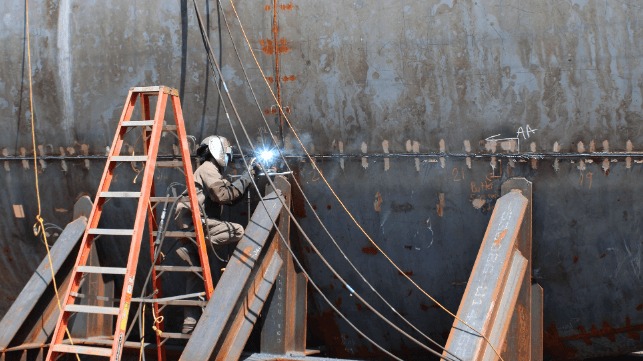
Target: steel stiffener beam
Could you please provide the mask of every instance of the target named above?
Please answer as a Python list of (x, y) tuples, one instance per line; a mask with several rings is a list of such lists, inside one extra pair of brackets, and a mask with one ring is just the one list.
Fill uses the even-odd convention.
[(220, 338), (239, 299), (249, 277), (273, 228), (273, 223), (277, 220), (282, 208), (283, 197), (273, 192), (266, 196), (254, 212), (243, 237), (239, 242), (210, 300), (182, 354), (179, 360), (206, 360), (211, 356), (217, 343)]
[(271, 248), (269, 254), (262, 258), (260, 269), (256, 274), (255, 278), (242, 300), (241, 306), (235, 316), (227, 332), (221, 347), (216, 351), (216, 360), (238, 360), (243, 350), (255, 324), (260, 315), (266, 301), (284, 262), (277, 252)]
[[(465, 321), (467, 325), (457, 319), (454, 323), (445, 348), (451, 353), (464, 360), (481, 360), (487, 347), (487, 341), (475, 333), (469, 326), (482, 333), (485, 337), (490, 338), (494, 329), (494, 324), (498, 315), (503, 294), (507, 291), (507, 280), (512, 272), (511, 262), (516, 246), (528, 201), (518, 190), (506, 194), (497, 201), (476, 260), (457, 314), (460, 319)], [(501, 350), (502, 343), (493, 345), (496, 350)], [(512, 291), (517, 292), (519, 287)]]
[[(50, 268), (49, 260), (46, 256), (38, 267), (8, 311), (0, 322), (0, 349), (6, 349), (35, 306), (39, 299), (50, 285), (52, 280), (52, 272)], [(56, 274), (79, 241), (82, 236), (88, 220), (84, 217), (80, 217), (67, 225), (53, 246), (50, 251), (53, 268), (53, 273)], [(54, 314), (54, 319), (58, 316)]]

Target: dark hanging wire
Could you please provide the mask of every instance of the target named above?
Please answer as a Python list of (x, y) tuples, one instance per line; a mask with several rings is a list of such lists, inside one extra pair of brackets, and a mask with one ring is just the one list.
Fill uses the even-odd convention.
[[(364, 282), (390, 309), (408, 325), (417, 332), (424, 337), (430, 342), (457, 359), (460, 360), (458, 357), (447, 350), (440, 344), (424, 333), (398, 312), (365, 277), (348, 257), (327, 228), (314, 208), (303, 190), (299, 181), (293, 176), (294, 182), (319, 223), (332, 242), (339, 251), (343, 257)], [(220, 0), (217, 0), (219, 7), (219, 11), (222, 15), (233, 47), (245, 78), (260, 114), (272, 138), (274, 139), (274, 135), (270, 128), (268, 122), (261, 109), (258, 99), (249, 79), (246, 69), (242, 62), (238, 49), (233, 38), (230, 26), (221, 4)], [(292, 171), (281, 149), (277, 147), (279, 153), (289, 171)]]
[[(364, 299), (356, 292), (352, 288), (333, 268), (317, 249), (294, 216), (288, 206), (284, 202), (280, 197), (280, 202), (288, 212), (294, 223), (315, 252), (336, 277), (343, 283), (352, 295), (353, 295), (368, 308), (396, 330), (431, 353), (443, 359), (450, 360), (445, 358), (439, 353), (420, 342), (402, 330), (375, 309)], [(213, 56), (207, 35), (204, 31), (200, 14), (195, 0), (193, 0), (194, 7), (206, 50), (213, 66), (213, 73), (219, 76), (228, 99), (238, 121), (245, 135), (252, 148), (252, 141), (240, 117), (229, 92), (227, 86), (217, 63)], [(321, 291), (307, 273), (279, 230), (274, 220), (271, 219), (280, 235), (280, 238), (293, 257), (295, 261), (305, 274), (313, 286), (320, 294), (332, 309), (352, 327), (353, 329), (379, 349), (391, 357), (396, 359), (400, 359), (392, 354), (366, 335), (343, 315)], [(236, 142), (240, 144), (232, 122), (227, 111), (227, 106), (222, 102)], [(241, 149), (240, 150), (246, 168), (250, 168)], [(270, 177), (266, 177), (268, 181), (275, 190), (276, 188)], [(254, 180), (255, 179), (251, 179), (253, 185), (258, 193), (259, 189)], [(219, 96), (223, 98), (223, 93), (219, 90)], [(265, 209), (265, 204), (261, 202), (262, 205)]]
[(499, 352), (489, 339), (489, 338), (473, 327), (457, 315), (450, 311), (401, 270), (399, 267), (388, 255), (370, 236), (359, 223), (354, 216), (342, 201), (314, 161), (305, 147), (293, 126), (289, 120), (280, 102), (275, 96), (266, 79), (262, 69), (253, 51), (246, 34), (235, 6), (233, 0), (229, 0), (232, 8), (239, 22), (240, 27), (247, 45), (259, 70), (264, 78), (268, 89), (277, 103), (276, 104), (295, 137), (310, 160), (313, 167), (318, 173), (321, 178), (326, 185), (350, 218), (365, 236), (396, 269), (412, 284), (440, 308), (461, 323), (476, 333), (479, 337), (483, 338), (498, 357), (502, 361), (503, 359)]

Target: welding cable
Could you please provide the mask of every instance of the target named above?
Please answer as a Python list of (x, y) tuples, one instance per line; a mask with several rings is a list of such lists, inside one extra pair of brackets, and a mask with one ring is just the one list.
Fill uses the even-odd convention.
[[(306, 195), (299, 181), (293, 176), (294, 182), (308, 205), (312, 211), (316, 219), (328, 236), (331, 241), (352, 268), (366, 284), (390, 309), (410, 327), (429, 341), (453, 357), (460, 360), (457, 356), (452, 353), (439, 343), (421, 331), (406, 318), (399, 313), (386, 299), (366, 278), (357, 268), (337, 242), (321, 219), (318, 213), (313, 207), (309, 199)], [(231, 41), (246, 81), (262, 118), (272, 139), (274, 139), (274, 134), (271, 130), (266, 118), (262, 111), (257, 97), (249, 78), (245, 67), (242, 62), (240, 55), (232, 34), (231, 29), (220, 1), (218, 3)], [(276, 148), (289, 171), (293, 172), (288, 162), (280, 148)]]
[[(55, 276), (53, 264), (46, 232), (45, 223), (41, 215), (42, 210), (39, 183), (37, 157), (38, 157), (36, 144), (35, 123), (33, 93), (33, 83), (31, 71), (30, 33), (29, 20), (29, 1), (25, 0), (25, 29), (27, 45), (28, 69), (29, 93), (32, 143), (34, 155), (33, 159), (36, 196), (38, 212), (36, 216), (37, 223), (34, 226), (35, 236), (42, 235), (47, 254), (48, 261), (52, 279), (52, 283), (56, 297), (57, 305), (60, 312), (60, 316), (59, 320), (61, 320), (64, 314), (63, 308), (60, 299), (60, 295)], [(74, 344), (68, 327), (65, 327), (65, 332), (71, 345)], [(76, 353), (75, 355), (78, 361), (80, 361), (80, 356)], [(67, 289), (71, 289), (72, 282)]]
[[(302, 267), (302, 270), (306, 275), (315, 289), (319, 292), (332, 309), (336, 312), (359, 334), (384, 353), (397, 360), (401, 360), (366, 335), (343, 315), (321, 291)], [(218, 64), (212, 55), (207, 35), (203, 30), (203, 25), (195, 0), (192, 0), (197, 14), (197, 17), (205, 45), (212, 64), (216, 65), (218, 72), (213, 69), (213, 73), (221, 78), (223, 87), (227, 90), (227, 87), (218, 67)], [(217, 89), (222, 101), (223, 107), (230, 125), (232, 126), (233, 124), (229, 117), (221, 89)], [(239, 140), (233, 126), (232, 131), (236, 141), (239, 145)], [(259, 193), (259, 189), (254, 179), (251, 179), (253, 185)], [(240, 149), (245, 166), (248, 168), (248, 165), (241, 149)], [(301, 263), (295, 258), (297, 263), (301, 268)], [(276, 225), (275, 221), (271, 218), (273, 225)], [(232, 108), (236, 110), (236, 109), (231, 101)], [(261, 202), (264, 208), (265, 208), (265, 204)], [(283, 240), (283, 235), (280, 236)], [(230, 96), (229, 100), (232, 101)]]
[[(148, 272), (141, 290), (140, 298), (145, 298), (145, 291), (151, 277), (153, 269), (161, 254), (161, 250), (165, 239), (165, 234), (170, 222), (165, 222), (157, 232), (158, 237), (154, 244), (158, 243), (154, 255), (150, 269)], [(135, 325), (139, 324), (139, 334), (144, 332), (140, 323), (136, 321), (143, 317), (140, 313), (141, 309), (141, 304), (139, 303), (135, 314), (125, 335), (125, 339), (128, 339)], [(179, 195), (172, 203), (169, 212), (165, 215), (169, 218), (178, 204), (180, 197)], [(183, 184), (176, 182), (172, 182), (167, 188), (166, 193), (169, 197), (170, 190), (177, 186), (182, 186)], [(166, 207), (168, 203), (167, 198), (163, 207)], [(154, 296), (154, 291), (153, 291), (149, 297)]]
[[(216, 73), (221, 80), (231, 106), (248, 142), (253, 146), (251, 138), (237, 111), (231, 96), (227, 89), (225, 81), (218, 65), (211, 52), (209, 45), (209, 40), (204, 31), (199, 11), (194, 0), (193, 1), (198, 21), (206, 49), (208, 49), (208, 55), (213, 64), (216, 68)], [(291, 217), (293, 221), (304, 237), (324, 263), (338, 279), (344, 283), (348, 289), (353, 290), (350, 286), (334, 269), (318, 250), (303, 229), (292, 213), (288, 206), (284, 204), (280, 197), (280, 201)], [(398, 327), (375, 309), (364, 299), (360, 295), (353, 291), (352, 293), (374, 313), (381, 318), (397, 331), (438, 357), (442, 357), (439, 353), (420, 342)], [(234, 137), (237, 144), (241, 144), (231, 121), (230, 122), (231, 129)], [(246, 168), (249, 169), (250, 167), (243, 153), (243, 149), (240, 149), (241, 155)], [(260, 192), (253, 178), (252, 182), (257, 192)], [(267, 178), (271, 185), (276, 189), (274, 184), (268, 176)], [(219, 88), (219, 94), (223, 99), (223, 95)], [(374, 343), (378, 348), (382, 349), (378, 345)], [(223, 102), (226, 113), (225, 102)], [(328, 301), (325, 295), (323, 297)], [(301, 266), (297, 259), (297, 263)]]
[[(305, 231), (301, 226), (288, 206), (280, 196), (279, 198), (280, 202), (301, 234), (314, 251), (320, 258), (325, 265), (333, 274), (346, 288), (351, 296), (354, 296), (370, 310), (397, 331), (408, 338), (412, 341), (436, 356), (448, 361), (453, 361), (453, 358), (447, 358), (429, 347), (420, 342), (398, 327), (378, 311), (350, 286), (336, 271), (316, 247)], [(357, 332), (366, 339), (383, 352), (395, 359), (400, 359), (368, 337), (342, 314), (332, 303), (311, 278), (285, 239), (275, 220), (268, 216), (279, 235), (282, 242), (288, 250), (296, 263), (317, 291), (334, 311), (343, 319)], [(249, 142), (252, 143), (244, 125), (239, 118), (239, 122)], [(267, 176), (267, 179), (273, 189), (278, 189), (271, 178)], [(233, 126), (232, 132), (236, 142), (239, 144), (239, 139)], [(240, 150), (244, 164), (248, 170), (249, 165), (243, 155), (243, 151)], [(259, 189), (253, 177), (251, 180), (254, 188), (260, 194)], [(265, 204), (262, 199), (261, 203), (267, 213), (268, 211)]]
[(442, 305), (440, 302), (423, 289), (405, 273), (400, 268), (390, 257), (372, 238), (360, 224), (341, 199), (330, 184), (304, 145), (282, 106), (275, 95), (256, 56), (243, 27), (242, 22), (234, 4), (234, 0), (229, 0), (238, 21), (246, 43), (270, 93), (289, 127), (308, 158), (311, 162), (312, 167), (317, 171), (323, 181), (341, 206), (350, 218), (364, 235), (389, 262), (398, 272), (441, 309), (476, 333), (480, 337), (484, 339), (501, 361), (504, 361), (501, 355), (488, 338), (488, 337)]

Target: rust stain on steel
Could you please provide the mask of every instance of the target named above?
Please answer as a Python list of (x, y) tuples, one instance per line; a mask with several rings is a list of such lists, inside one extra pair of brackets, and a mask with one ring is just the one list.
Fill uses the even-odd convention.
[(548, 353), (557, 358), (564, 359), (573, 359), (577, 353), (577, 349), (564, 342), (560, 336), (557, 329), (556, 325), (552, 323), (545, 331), (543, 335), (543, 345), (547, 352)]
[[(283, 54), (287, 53), (291, 50), (286, 39), (281, 38), (277, 40), (269, 39), (260, 39), (259, 42), (262, 51), (267, 55)], [(274, 77), (278, 79), (278, 75)]]
[(376, 255), (378, 252), (377, 248), (373, 247), (374, 246), (370, 246), (368, 247), (364, 247), (362, 248), (362, 252), (369, 255)]
[(630, 317), (626, 317), (626, 326), (618, 328), (614, 328), (607, 322), (603, 322), (599, 330), (596, 325), (592, 324), (588, 332), (583, 326), (578, 326), (579, 334), (562, 337), (560, 339), (564, 341), (582, 340), (586, 345), (593, 345), (592, 338), (606, 338), (612, 342), (616, 342), (616, 337), (619, 333), (625, 335), (629, 338), (637, 341), (640, 340), (640, 332), (643, 331), (643, 325), (632, 325)]
[(380, 212), (381, 211), (381, 207), (383, 200), (380, 192), (375, 193), (374, 209), (376, 212)]
[(403, 273), (398, 271), (398, 274), (401, 275), (413, 276), (414, 272), (412, 271), (404, 271)]
[(493, 245), (496, 246), (500, 244), (500, 243), (505, 237), (507, 233), (507, 229), (504, 229), (498, 236), (496, 239), (494, 239)]
[(436, 210), (439, 217), (443, 217), (444, 208), (445, 204), (445, 197), (444, 193), (439, 193), (439, 202), (440, 203), (436, 204)]
[(240, 256), (240, 259), (239, 257), (240, 262), (245, 264), (248, 260), (251, 254), (251, 252), (254, 247), (250, 246), (246, 246), (248, 247), (245, 247)]

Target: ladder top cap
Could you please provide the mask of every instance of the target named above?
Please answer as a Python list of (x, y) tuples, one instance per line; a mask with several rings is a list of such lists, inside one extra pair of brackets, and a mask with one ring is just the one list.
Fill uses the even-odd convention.
[(177, 89), (166, 86), (146, 86), (142, 87), (134, 87), (130, 88), (130, 91), (133, 92), (146, 93), (157, 92), (162, 91), (163, 92), (171, 95), (178, 96), (178, 91)]

